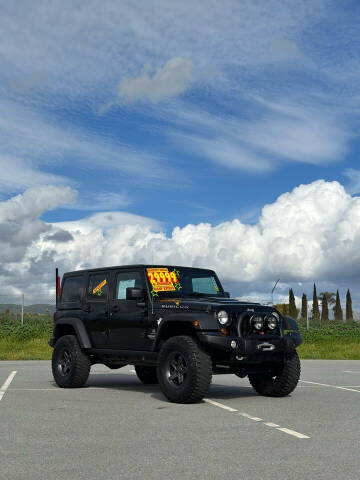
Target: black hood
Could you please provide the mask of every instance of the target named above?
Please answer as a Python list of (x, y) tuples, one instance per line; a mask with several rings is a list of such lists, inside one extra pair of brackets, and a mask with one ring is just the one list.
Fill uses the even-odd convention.
[(251, 311), (270, 311), (277, 311), (273, 306), (262, 305), (258, 303), (239, 301), (239, 300), (222, 297), (190, 297), (178, 298), (173, 298), (163, 299), (160, 301), (154, 303), (154, 308), (163, 309), (167, 309), (182, 310), (186, 309), (191, 310), (202, 310), (211, 311), (223, 309), (234, 312)]

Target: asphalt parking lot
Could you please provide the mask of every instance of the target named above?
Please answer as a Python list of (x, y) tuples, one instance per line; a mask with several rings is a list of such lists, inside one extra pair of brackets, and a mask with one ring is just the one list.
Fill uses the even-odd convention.
[(258, 396), (250, 387), (247, 379), (239, 379), (233, 375), (214, 376), (212, 386), (205, 401), (195, 405), (180, 405), (167, 402), (157, 386), (144, 386), (138, 380), (131, 366), (118, 370), (110, 370), (103, 366), (94, 366), (86, 387), (74, 390), (65, 390), (54, 386), (49, 361), (28, 361), (23, 362), (0, 362), (0, 480), (125, 479), (273, 479), (280, 480), (303, 479), (359, 479), (360, 401), (360, 361), (302, 361), (302, 381), (290, 397), (277, 399)]

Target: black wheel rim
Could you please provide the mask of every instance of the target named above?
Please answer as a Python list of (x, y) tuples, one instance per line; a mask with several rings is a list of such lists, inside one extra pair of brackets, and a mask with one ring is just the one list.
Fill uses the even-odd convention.
[(167, 364), (165, 373), (167, 381), (173, 386), (178, 388), (183, 385), (186, 380), (188, 373), (188, 366), (185, 357), (179, 352), (174, 352), (169, 355), (167, 360)]
[(58, 370), (61, 376), (68, 376), (71, 370), (72, 361), (70, 352), (66, 349), (64, 349), (61, 353), (61, 354), (58, 361)]

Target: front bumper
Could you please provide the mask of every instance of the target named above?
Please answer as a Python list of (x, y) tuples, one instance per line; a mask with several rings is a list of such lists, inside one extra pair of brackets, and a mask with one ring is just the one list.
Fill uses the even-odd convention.
[[(278, 336), (273, 336), (267, 335), (260, 338), (251, 336), (247, 338), (243, 338), (227, 336), (217, 332), (202, 332), (198, 334), (199, 341), (202, 345), (209, 350), (214, 350), (220, 352), (225, 352), (237, 356), (245, 357), (250, 356), (255, 356), (261, 354), (290, 353), (296, 349), (302, 342), (302, 335), (298, 332), (292, 332), (287, 334), (282, 337)], [(233, 341), (237, 342), (235, 348), (230, 345)]]

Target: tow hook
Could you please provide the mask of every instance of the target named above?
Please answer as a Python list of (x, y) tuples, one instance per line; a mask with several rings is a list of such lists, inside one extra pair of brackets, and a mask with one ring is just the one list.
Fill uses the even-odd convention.
[(257, 346), (257, 349), (264, 351), (271, 351), (275, 349), (275, 345), (265, 342), (266, 343), (262, 343)]

